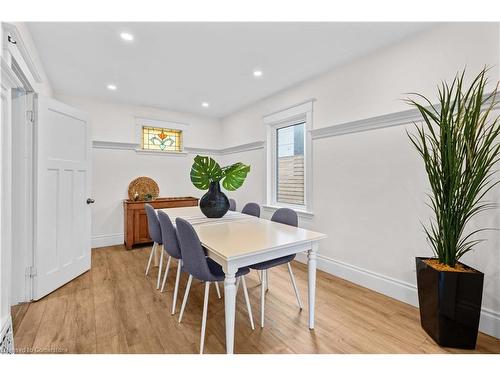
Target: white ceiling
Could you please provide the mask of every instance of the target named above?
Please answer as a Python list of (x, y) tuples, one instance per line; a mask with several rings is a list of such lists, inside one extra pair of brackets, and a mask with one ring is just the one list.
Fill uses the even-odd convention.
[[(56, 92), (169, 109), (217, 117), (222, 117), (281, 90), (329, 70), (339, 65), (433, 26), (428, 23), (150, 23), (38, 23), (27, 23), (50, 81)], [(125, 31), (135, 36), (134, 42), (125, 42), (118, 35)], [(251, 74), (256, 69), (263, 70), (263, 76), (257, 79)], [(111, 82), (119, 88), (110, 92), (106, 87)], [(203, 101), (211, 103), (209, 109), (201, 106)]]

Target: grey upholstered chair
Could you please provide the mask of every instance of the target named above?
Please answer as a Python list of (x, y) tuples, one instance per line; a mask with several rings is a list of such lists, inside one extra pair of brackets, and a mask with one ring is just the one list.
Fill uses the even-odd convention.
[(244, 214), (251, 215), (251, 216), (260, 217), (260, 206), (256, 203), (247, 203), (243, 208), (241, 212)]
[[(154, 208), (149, 204), (145, 204), (145, 209), (147, 217), (149, 237), (153, 240), (153, 244), (146, 269), (145, 274), (148, 275), (152, 259), (157, 250), (159, 246), (162, 246), (162, 237), (160, 225), (157, 215)], [(157, 290), (160, 286), (160, 281), (162, 269), (163, 257), (163, 251), (159, 250), (161, 251), (160, 262), (157, 281)]]
[[(299, 307), (301, 310), (303, 307), (300, 296), (292, 270), (290, 262), (295, 258), (296, 254), (289, 255), (252, 265), (249, 267), (261, 272), (260, 278), (261, 280), (261, 327), (264, 327), (265, 292), (268, 287), (268, 270), (273, 267), (284, 264), (287, 264), (290, 277)], [(271, 220), (272, 221), (297, 227), (298, 225), (298, 220), (297, 213), (293, 210), (289, 208), (280, 208), (272, 215)]]
[(162, 235), (164, 250), (168, 253), (168, 258), (161, 289), (161, 293), (164, 290), (172, 257), (178, 260), (177, 272), (172, 303), (172, 315), (175, 314), (178, 291), (182, 266), (183, 262), (176, 231), (170, 218), (165, 212), (159, 210), (158, 214)]
[(229, 200), (230, 206), (229, 205), (229, 210), (234, 211), (236, 210), (236, 201), (234, 199), (230, 198)]
[[(184, 296), (179, 317), (179, 323), (181, 322), (188, 298), (189, 292), (193, 278), (195, 278), (205, 283), (204, 303), (203, 310), (200, 343), (200, 354), (203, 354), (204, 341), (208, 306), (209, 290), (210, 284), (224, 281), (225, 275), (221, 266), (211, 259), (206, 256), (199, 239), (191, 224), (181, 218), (176, 218), (176, 224), (180, 246), (183, 257), (183, 267), (190, 274)], [(249, 270), (247, 267), (239, 268), (236, 274), (236, 278), (241, 280), (249, 318), (252, 329), (254, 329), (253, 319), (246, 285), (244, 275), (248, 274)]]

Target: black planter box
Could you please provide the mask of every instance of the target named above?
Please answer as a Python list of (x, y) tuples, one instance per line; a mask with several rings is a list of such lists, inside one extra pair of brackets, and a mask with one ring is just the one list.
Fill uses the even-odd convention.
[(436, 343), (442, 346), (466, 349), (474, 349), (476, 344), (481, 308), (484, 274), (478, 271), (474, 272), (461, 272), (439, 271), (433, 268), (424, 262), (427, 258), (416, 257), (416, 265), (417, 281), (421, 323), (422, 328), (433, 338)]

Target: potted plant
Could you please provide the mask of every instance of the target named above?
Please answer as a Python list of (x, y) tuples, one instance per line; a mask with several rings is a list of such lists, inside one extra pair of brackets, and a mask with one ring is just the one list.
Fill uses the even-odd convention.
[(227, 197), (220, 189), (220, 180), (225, 189), (231, 191), (237, 190), (243, 184), (251, 167), (240, 162), (225, 167), (221, 167), (212, 157), (196, 155), (191, 169), (190, 176), (193, 185), (199, 189), (204, 190), (208, 189), (208, 192), (204, 194), (199, 203), (201, 211), (209, 218), (219, 218), (225, 215), (229, 208), (229, 201)]
[(500, 125), (499, 116), (493, 115), (492, 110), (497, 104), (495, 91), (487, 96), (484, 91), (487, 81), (486, 75), (487, 69), (483, 69), (467, 88), (464, 84), (464, 73), (456, 76), (451, 85), (443, 83), (439, 89), (439, 105), (433, 105), (426, 97), (416, 94), (425, 104), (420, 104), (411, 99), (407, 101), (418, 109), (424, 121), (421, 126), (416, 125), (416, 134), (408, 136), (423, 160), (431, 188), (430, 203), (434, 217), (424, 229), (435, 258), (416, 257), (417, 284), (421, 322), (422, 327), (439, 345), (459, 348), (474, 349), (476, 342), (480, 316), (484, 273), (459, 262), (460, 258), (469, 252), (482, 240), (477, 238), (477, 234), (489, 228), (471, 230), (467, 225), (473, 217), (494, 206), (485, 200), (486, 194), (499, 182), (495, 177), (494, 165), (499, 161), (500, 149), (499, 141)]

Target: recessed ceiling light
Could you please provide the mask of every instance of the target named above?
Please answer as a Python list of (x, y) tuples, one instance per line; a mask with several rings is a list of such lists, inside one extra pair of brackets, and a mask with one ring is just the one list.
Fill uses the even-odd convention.
[(209, 103), (207, 102), (202, 102), (201, 105), (202, 107), (207, 108), (209, 107)]
[(120, 32), (120, 36), (123, 40), (127, 41), (131, 41), (134, 40), (134, 36), (131, 34), (126, 32), (122, 32), (121, 34)]
[(262, 72), (261, 70), (255, 70), (254, 72), (253, 70), (253, 75), (256, 77), (261, 77), (263, 73)]
[(113, 91), (117, 90), (117, 86), (113, 84), (108, 84), (107, 87), (108, 89)]

